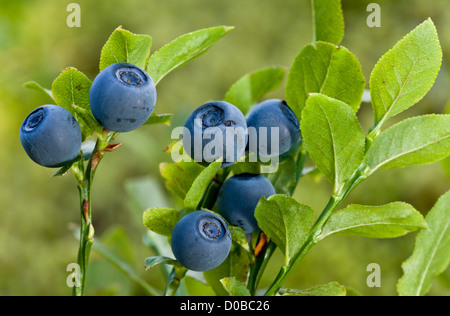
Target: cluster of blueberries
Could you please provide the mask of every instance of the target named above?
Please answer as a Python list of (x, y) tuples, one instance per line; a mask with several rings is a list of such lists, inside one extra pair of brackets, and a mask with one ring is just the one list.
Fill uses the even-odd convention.
[[(171, 241), (172, 250), (177, 260), (184, 266), (191, 270), (198, 271), (207, 271), (215, 268), (224, 262), (230, 252), (232, 241), (229, 229), (226, 223), (220, 216), (208, 211), (198, 210), (184, 216), (176, 224), (173, 231)], [(217, 202), (217, 210), (231, 225), (242, 227), (247, 235), (259, 229), (254, 213), (256, 207), (261, 197), (270, 197), (276, 193), (272, 184), (267, 178), (260, 174), (251, 174), (245, 173), (231, 176), (224, 183), (219, 191)]]
[[(212, 154), (214, 159), (223, 158), (222, 168), (232, 165), (243, 153), (251, 153), (252, 149), (246, 137), (243, 144), (239, 145), (235, 137), (244, 136), (234, 132), (227, 133), (227, 129), (239, 130), (245, 136), (251, 127), (255, 133), (257, 145), (253, 149), (258, 157), (286, 154), (297, 144), (301, 141), (299, 123), (298, 119), (284, 100), (271, 99), (262, 102), (254, 106), (246, 118), (240, 110), (232, 104), (222, 101), (215, 101), (206, 103), (197, 108), (186, 121), (183, 136), (183, 146), (186, 153), (193, 158), (197, 158), (195, 154), (204, 153), (205, 148), (218, 136), (222, 138), (223, 150), (219, 150), (222, 156)], [(191, 270), (198, 271), (205, 271), (213, 269), (222, 264), (229, 254), (232, 242), (230, 233), (226, 222), (219, 216), (211, 212), (199, 210), (186, 215), (175, 225), (171, 240), (171, 246), (176, 259), (184, 266)], [(242, 227), (247, 236), (260, 229), (254, 215), (255, 209), (261, 197), (269, 197), (277, 193), (272, 184), (264, 175), (244, 173), (234, 175), (227, 179), (220, 188), (217, 200), (217, 211), (230, 225)], [(212, 160), (203, 155), (200, 160), (193, 159), (205, 165)], [(203, 140), (195, 142), (195, 136), (200, 131)], [(226, 145), (230, 134), (233, 139), (230, 146)], [(273, 143), (271, 132), (277, 132)]]
[(289, 151), (293, 146), (299, 142), (300, 134), (298, 119), (284, 100), (271, 99), (262, 102), (254, 107), (247, 117), (234, 105), (224, 101), (215, 101), (206, 103), (197, 108), (188, 118), (183, 129), (183, 146), (186, 153), (195, 161), (205, 165), (220, 158), (223, 160), (222, 167), (227, 167), (233, 164), (245, 153), (252, 155), (251, 162), (259, 159), (264, 162), (268, 162), (270, 158), (282, 156)]
[[(241, 227), (248, 235), (260, 229), (253, 214), (261, 197), (270, 197), (276, 193), (270, 181), (264, 175), (243, 173), (231, 176), (222, 185), (217, 198), (217, 209), (221, 217), (209, 211), (198, 210), (185, 215), (174, 227), (171, 239), (172, 250), (175, 257), (186, 268), (196, 271), (207, 271), (219, 266), (227, 257), (231, 248), (231, 236), (226, 221), (232, 225)], [(127, 132), (138, 128), (148, 120), (155, 107), (157, 94), (153, 81), (146, 71), (134, 65), (126, 63), (117, 63), (106, 68), (98, 74), (91, 86), (89, 98), (90, 106), (94, 118), (107, 130), (117, 132)], [(298, 119), (285, 102), (277, 99), (269, 99), (253, 107), (246, 119), (243, 113), (235, 106), (225, 101), (215, 101), (204, 104), (195, 110), (186, 121), (185, 126), (193, 135), (197, 129), (203, 134), (211, 127), (220, 132), (225, 140), (227, 128), (240, 128), (246, 132), (249, 127), (255, 128), (257, 137), (264, 128), (269, 137), (272, 129), (277, 128), (277, 154), (281, 155), (288, 152), (301, 141)], [(69, 111), (56, 105), (44, 105), (31, 112), (23, 122), (20, 129), (20, 140), (28, 156), (35, 162), (46, 167), (59, 167), (76, 160), (80, 153), (82, 142), (81, 130), (77, 121)], [(186, 152), (193, 158), (196, 150), (203, 150), (212, 139), (204, 136), (200, 144), (196, 144), (193, 138), (183, 136), (183, 145)], [(231, 161), (224, 161), (221, 167), (227, 167), (234, 163), (248, 149), (247, 137), (242, 148), (233, 147), (234, 152)], [(260, 149), (265, 146), (265, 153), (270, 152), (270, 144), (259, 142), (255, 154), (262, 155)], [(226, 157), (226, 140), (222, 156)], [(199, 162), (207, 165), (207, 160)]]
[[(146, 122), (155, 108), (157, 93), (152, 79), (145, 71), (134, 65), (125, 63), (118, 63), (105, 68), (94, 80), (90, 90), (89, 99), (91, 111), (96, 120), (107, 130), (117, 132), (126, 132), (136, 129)], [(74, 161), (80, 153), (82, 140), (81, 130), (77, 121), (69, 111), (57, 105), (44, 105), (31, 112), (23, 122), (20, 129), (20, 140), (28, 156), (36, 163), (46, 167), (59, 167)]]

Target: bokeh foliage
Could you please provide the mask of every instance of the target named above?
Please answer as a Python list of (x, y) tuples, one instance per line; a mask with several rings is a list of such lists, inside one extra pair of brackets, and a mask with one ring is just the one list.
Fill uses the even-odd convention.
[[(310, 0), (232, 0), (226, 1), (182, 0), (77, 1), (82, 9), (81, 28), (68, 28), (66, 6), (73, 1), (39, 0), (0, 0), (0, 59), (2, 75), (0, 79), (0, 182), (0, 287), (0, 295), (71, 295), (66, 285), (66, 265), (76, 261), (77, 245), (73, 230), (79, 220), (76, 185), (72, 177), (49, 178), (54, 171), (37, 166), (28, 159), (20, 145), (19, 127), (23, 119), (31, 110), (47, 101), (39, 93), (23, 88), (22, 83), (33, 80), (48, 88), (65, 67), (74, 66), (93, 80), (99, 70), (100, 50), (112, 31), (120, 25), (135, 33), (152, 35), (152, 51), (182, 34), (214, 25), (233, 25), (235, 29), (200, 58), (166, 78), (158, 85), (157, 113), (173, 113), (172, 126), (181, 126), (191, 111), (206, 101), (223, 98), (231, 84), (246, 73), (268, 66), (289, 66), (302, 47), (312, 41)], [(141, 206), (133, 202), (126, 190), (126, 182), (136, 177), (150, 177), (149, 195), (157, 206), (174, 206), (181, 202), (170, 199), (159, 172), (159, 163), (171, 160), (163, 150), (170, 142), (171, 127), (159, 125), (146, 127), (120, 136), (125, 145), (105, 159), (97, 174), (93, 190), (93, 217), (97, 237), (156, 288), (164, 288), (161, 268), (144, 272), (144, 259), (153, 254), (142, 242)], [(443, 112), (449, 99), (450, 13), (448, 1), (440, 0), (429, 2), (418, 0), (379, 0), (382, 11), (381, 28), (369, 28), (366, 24), (368, 1), (343, 0), (345, 35), (342, 44), (354, 53), (361, 63), (366, 83), (377, 60), (401, 37), (428, 17), (432, 17), (438, 31), (444, 54), (444, 62), (435, 85), (419, 105), (392, 120), (391, 124), (409, 115)], [(289, 288), (307, 288), (334, 280), (368, 295), (396, 295), (396, 281), (402, 275), (401, 264), (412, 253), (414, 234), (394, 240), (374, 240), (355, 237), (331, 237), (313, 249), (285, 285)], [(407, 202), (425, 214), (449, 187), (450, 182), (439, 164), (395, 170), (379, 171), (354, 191), (348, 199), (348, 203), (382, 205), (398, 200)], [(123, 295), (143, 294), (142, 290), (94, 251), (90, 269), (88, 294)], [(325, 179), (308, 176), (301, 180), (295, 194), (296, 199), (318, 210), (326, 204), (331, 188)], [(380, 264), (382, 271), (382, 288), (366, 287), (367, 265), (373, 262)], [(430, 294), (449, 295), (449, 271), (435, 281)], [(370, 104), (363, 104), (358, 115), (365, 131), (374, 119)], [(284, 256), (278, 254), (261, 285), (268, 285)], [(195, 281), (190, 281), (194, 287), (192, 294), (211, 294)], [(271, 93), (271, 97), (283, 97), (283, 87)]]

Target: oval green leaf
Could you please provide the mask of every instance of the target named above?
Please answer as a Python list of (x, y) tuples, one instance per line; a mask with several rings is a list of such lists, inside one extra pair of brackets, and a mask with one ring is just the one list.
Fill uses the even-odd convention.
[(90, 110), (89, 99), (89, 94), (92, 83), (90, 79), (84, 74), (73, 67), (68, 67), (52, 82), (52, 95), (57, 104), (72, 113), (77, 120), (79, 124), (84, 138), (91, 135), (96, 131), (101, 131), (103, 129), (93, 116)]
[(424, 115), (405, 120), (397, 124), (382, 132), (372, 143), (366, 155), (366, 162), (369, 168), (367, 174), (371, 174), (380, 168), (387, 168), (404, 167), (414, 165), (432, 163), (440, 160), (450, 155), (450, 115)]
[(263, 98), (265, 94), (279, 88), (283, 81), (285, 74), (285, 67), (269, 67), (246, 75), (241, 78), (235, 83), (231, 87), (225, 96), (224, 101), (231, 103), (240, 109), (245, 116), (247, 114), (252, 106)]
[(165, 162), (160, 164), (160, 172), (161, 176), (165, 179), (166, 186), (169, 191), (176, 196), (184, 200), (186, 195), (195, 179), (204, 169), (204, 167), (197, 163), (193, 161), (181, 161), (176, 163), (167, 163)]
[(196, 210), (202, 198), (210, 183), (216, 175), (220, 169), (222, 165), (222, 159), (212, 162), (208, 167), (207, 167), (196, 177), (191, 186), (185, 197), (184, 201), (184, 205), (187, 211), (192, 211)]
[(307, 104), (302, 114), (301, 129), (304, 144), (310, 156), (315, 163), (317, 167), (334, 186), (335, 193), (339, 191), (345, 182), (350, 179), (353, 173), (359, 166), (363, 159), (365, 147), (365, 136), (354, 112), (348, 105), (338, 100), (319, 94), (312, 94), (307, 101)]
[(286, 195), (277, 194), (272, 196), (267, 199), (264, 197), (261, 198), (255, 210), (255, 217), (260, 227), (269, 238), (275, 242), (275, 243), (285, 255), (285, 265), (287, 266), (292, 258), (298, 251), (305, 241), (314, 221), (314, 212), (309, 206), (300, 204), (294, 199)]
[(418, 26), (401, 40), (378, 61), (373, 70), (370, 79), (370, 86), (371, 98), (375, 119), (375, 125), (382, 125), (383, 122), (401, 112), (412, 106), (422, 99), (432, 86), (440, 69), (442, 57), (442, 53), (436, 29), (430, 18)]
[(220, 281), (222, 284), (224, 288), (230, 296), (251, 296), (251, 295), (245, 284), (234, 277), (229, 277), (225, 278), (222, 278)]
[(448, 267), (450, 260), (450, 191), (441, 197), (425, 218), (429, 228), (428, 230), (423, 230), (417, 235), (414, 250), (410, 258), (404, 262), (402, 266), (404, 274), (397, 284), (397, 289), (400, 296), (422, 296), (427, 294), (431, 286), (433, 278), (442, 273)]
[(347, 103), (356, 113), (359, 108), (365, 86), (365, 82), (360, 63), (354, 55), (344, 47), (322, 42), (316, 42), (316, 43), (305, 46), (295, 59), (289, 72), (285, 90), (287, 102), (296, 115), (300, 119), (302, 111), (306, 104), (306, 101), (310, 93), (320, 93)]
[(295, 296), (312, 297), (343, 296), (347, 296), (347, 291), (345, 287), (336, 282), (331, 282), (331, 283), (320, 285), (307, 289), (303, 290), (289, 289), (281, 289), (280, 293), (284, 296)]
[(344, 18), (340, 0), (313, 0), (312, 2), (314, 34), (313, 38), (313, 42), (320, 41), (328, 42), (337, 45), (339, 45), (344, 36)]
[(183, 35), (163, 47), (151, 55), (148, 64), (147, 71), (154, 81), (156, 86), (162, 78), (172, 71), (186, 64), (197, 57), (203, 54), (216, 42), (233, 29), (233, 27), (223, 26), (219, 26), (217, 27), (207, 28)]
[(54, 97), (53, 99), (52, 91), (43, 87), (38, 83), (34, 81), (30, 81), (25, 83), (24, 82), (24, 87), (27, 88), (40, 92), (43, 97), (45, 98), (47, 103), (50, 104), (54, 104), (55, 102)]
[(141, 35), (135, 34), (123, 29), (120, 25), (111, 35), (102, 48), (100, 62), (100, 71), (113, 64), (123, 62), (133, 64), (143, 69), (146, 68), (150, 52), (152, 42), (152, 38), (147, 35)]
[(144, 211), (143, 216), (143, 222), (145, 227), (152, 231), (161, 235), (170, 237), (172, 233), (173, 229), (176, 224), (181, 218), (181, 212), (177, 210), (169, 208), (161, 207), (151, 208)]
[(333, 213), (325, 225), (319, 239), (320, 240), (330, 235), (336, 234), (336, 235), (359, 236), (373, 238), (394, 238), (399, 237), (415, 230), (428, 227), (422, 215), (409, 204), (401, 202), (395, 202), (386, 205), (378, 206), (350, 205)]

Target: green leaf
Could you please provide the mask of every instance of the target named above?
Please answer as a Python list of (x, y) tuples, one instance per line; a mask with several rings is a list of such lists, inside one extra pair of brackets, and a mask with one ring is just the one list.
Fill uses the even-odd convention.
[(421, 228), (427, 228), (426, 223), (422, 215), (409, 204), (400, 202), (396, 202), (385, 205), (379, 206), (350, 205), (333, 213), (325, 225), (321, 234), (319, 240), (334, 234), (338, 235), (359, 236), (373, 238), (396, 238)]
[(147, 71), (154, 81), (155, 85), (159, 83), (161, 79), (174, 70), (184, 65), (203, 54), (216, 42), (233, 29), (233, 27), (219, 26), (200, 30), (186, 34), (176, 39), (163, 47), (150, 56)]
[(172, 233), (173, 229), (176, 224), (181, 218), (181, 212), (170, 208), (160, 207), (155, 208), (151, 208), (144, 211), (143, 216), (143, 222), (145, 227), (154, 232), (162, 235), (170, 237)]
[(231, 234), (232, 240), (237, 245), (238, 245), (248, 252), (249, 256), (249, 257), (252, 261), (254, 259), (253, 254), (251, 251), (249, 244), (247, 240), (247, 236), (242, 228), (237, 226), (234, 226), (227, 222), (220, 214), (216, 213), (215, 214), (221, 217), (227, 224)]
[(450, 115), (426, 115), (412, 118), (403, 121), (382, 132), (372, 143), (366, 155), (366, 162), (370, 169), (367, 174), (371, 174), (380, 168), (388, 168), (403, 167), (420, 164), (432, 163), (440, 160), (450, 155)]
[(235, 83), (231, 87), (226, 94), (224, 100), (236, 106), (246, 115), (254, 104), (260, 101), (264, 96), (266, 94), (280, 87), (284, 79), (285, 73), (285, 68), (281, 67), (269, 67), (246, 75), (241, 78)]
[(71, 168), (74, 163), (80, 159), (81, 159), (81, 156), (78, 156), (76, 160), (69, 162), (71, 163), (66, 164), (60, 168), (54, 173), (53, 173), (51, 177), (55, 177), (62, 176), (66, 175)]
[(222, 165), (221, 159), (212, 163), (199, 174), (195, 179), (186, 195), (184, 201), (184, 205), (187, 211), (192, 211), (196, 210), (204, 194), (210, 183), (216, 175), (220, 169)]
[(320, 93), (347, 103), (356, 112), (360, 105), (365, 86), (365, 82), (360, 63), (357, 59), (350, 51), (343, 47), (339, 47), (329, 43), (317, 42), (316, 43), (305, 46), (300, 53), (295, 59), (289, 72), (285, 90), (287, 102), (296, 115), (300, 119), (303, 108), (310, 93)]
[(295, 253), (300, 249), (306, 239), (307, 235), (313, 224), (314, 218), (314, 212), (310, 207), (299, 203), (291, 197), (284, 195), (274, 195), (268, 198), (262, 197), (255, 210), (255, 216), (262, 231), (278, 246), (285, 256), (285, 266), (287, 266)]
[(66, 175), (70, 169), (72, 165), (73, 164), (68, 164), (70, 165), (66, 165), (60, 168), (54, 173), (53, 173), (51, 177), (55, 177), (62, 176)]
[(174, 259), (168, 257), (162, 256), (153, 256), (145, 259), (145, 270), (148, 270), (160, 264), (165, 264), (172, 265), (175, 267), (179, 268), (183, 268), (181, 264), (177, 261)]
[(120, 25), (111, 35), (103, 47), (101, 52), (100, 65), (100, 72), (112, 64), (123, 62), (133, 64), (143, 69), (146, 68), (150, 52), (152, 42), (152, 38), (147, 35), (137, 35), (123, 29)]
[(24, 84), (24, 87), (27, 88), (38, 91), (39, 92), (45, 97), (47, 101), (46, 102), (50, 104), (54, 104), (55, 102), (54, 97), (53, 99), (52, 91), (43, 87), (38, 83), (34, 81), (29, 81)]
[(381, 125), (386, 120), (407, 109), (422, 99), (432, 86), (436, 78), (440, 68), (442, 58), (442, 54), (436, 29), (430, 18), (418, 26), (401, 40), (378, 61), (373, 70), (370, 79), (370, 90), (375, 119), (375, 125)]
[(313, 23), (314, 31), (313, 42), (320, 41), (328, 42), (337, 45), (339, 45), (344, 36), (344, 18), (340, 0), (312, 0), (313, 18)]
[[(450, 179), (450, 156), (448, 156), (441, 161), (441, 165), (444, 171), (447, 178)], [(447, 103), (447, 104), (444, 109), (443, 114), (450, 114), (450, 99)]]
[(296, 170), (296, 162), (295, 157), (289, 156), (283, 161), (278, 165), (278, 170), (275, 172), (267, 173), (265, 175), (273, 185), (277, 193), (280, 194), (292, 195), (294, 188), (297, 183), (296, 178), (296, 173), (292, 171)]
[(69, 67), (64, 70), (54, 81), (52, 85), (52, 93), (54, 98), (58, 105), (64, 107), (69, 111), (73, 112), (72, 104), (85, 109), (89, 109), (89, 94), (92, 83), (88, 77), (74, 67)]
[(417, 235), (414, 250), (410, 258), (405, 261), (402, 266), (404, 274), (397, 284), (397, 289), (400, 296), (422, 296), (427, 294), (431, 286), (433, 278), (445, 271), (449, 264), (450, 260), (450, 190), (440, 198), (435, 205), (429, 212), (425, 218), (429, 228), (428, 230), (423, 230)]
[(294, 192), (297, 185), (298, 181), (302, 175), (304, 165), (307, 158), (307, 154), (305, 150), (304, 150), (299, 143), (299, 146), (293, 148), (288, 152), (288, 156), (282, 158), (278, 165), (278, 169), (274, 172), (268, 173), (264, 175), (270, 180), (274, 187), (275, 191), (279, 194), (284, 194), (292, 196)]
[(316, 297), (335, 296), (347, 296), (347, 291), (345, 287), (336, 282), (332, 282), (327, 284), (316, 286), (309, 289), (304, 290), (286, 289), (282, 289), (281, 292), (283, 296), (296, 296), (313, 297), (318, 296)]
[(169, 191), (180, 198), (184, 200), (192, 184), (195, 179), (200, 173), (205, 168), (193, 161), (189, 162), (180, 161), (176, 163), (160, 163), (160, 171), (161, 175), (166, 181), (166, 186)]
[(222, 278), (220, 281), (222, 284), (224, 288), (228, 293), (231, 296), (251, 296), (251, 295), (245, 284), (238, 280), (234, 277), (229, 277), (225, 278)]
[(261, 173), (261, 166), (260, 162), (256, 161), (250, 161), (250, 156), (248, 155), (242, 155), (234, 164), (229, 167), (234, 174), (249, 173), (256, 174)]
[(250, 261), (247, 251), (242, 247), (233, 242), (232, 247), (230, 253), (223, 263), (218, 267), (214, 269), (204, 272), (203, 274), (207, 282), (213, 289), (216, 294), (222, 296), (230, 294), (224, 289), (223, 283), (220, 280), (224, 278), (234, 277), (237, 281), (241, 282), (245, 282), (248, 272)]
[(304, 144), (310, 156), (315, 163), (317, 167), (334, 186), (335, 193), (339, 192), (345, 182), (350, 179), (353, 173), (359, 166), (363, 159), (365, 148), (365, 136), (354, 112), (348, 105), (342, 102), (320, 94), (313, 94), (308, 100), (305, 108), (302, 114), (301, 130)]
[(150, 117), (144, 124), (144, 125), (163, 124), (170, 126), (170, 122), (173, 115), (174, 114), (156, 114), (153, 112)]
[(89, 94), (92, 83), (88, 77), (74, 67), (69, 67), (64, 70), (54, 81), (52, 85), (52, 94), (57, 104), (72, 113), (79, 123), (84, 138), (91, 135), (96, 131), (101, 132), (102, 128), (92, 115), (89, 104)]

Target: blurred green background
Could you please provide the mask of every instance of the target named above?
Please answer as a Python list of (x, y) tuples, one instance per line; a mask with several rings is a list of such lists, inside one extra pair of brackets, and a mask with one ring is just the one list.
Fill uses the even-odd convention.
[[(71, 290), (66, 286), (67, 265), (76, 261), (78, 244), (73, 232), (79, 222), (78, 195), (74, 178), (70, 176), (51, 178), (52, 170), (38, 166), (28, 159), (20, 144), (19, 127), (28, 112), (45, 102), (37, 92), (23, 88), (23, 82), (35, 80), (47, 88), (65, 67), (74, 66), (92, 79), (96, 77), (101, 47), (118, 25), (135, 33), (150, 34), (153, 38), (153, 51), (182, 34), (209, 26), (230, 25), (236, 28), (203, 56), (165, 78), (158, 86), (157, 113), (174, 113), (172, 127), (182, 125), (190, 112), (207, 101), (222, 98), (230, 85), (247, 72), (273, 65), (289, 66), (303, 46), (312, 41), (310, 0), (189, 0), (68, 1), (56, 0), (0, 0), (0, 145), (0, 295), (71, 295)], [(158, 169), (160, 163), (171, 159), (163, 150), (170, 141), (171, 126), (152, 126), (121, 135), (118, 139), (126, 144), (105, 158), (98, 170), (93, 190), (93, 218), (97, 238), (133, 267), (141, 277), (158, 289), (165, 288), (159, 267), (147, 272), (143, 270), (145, 258), (154, 254), (142, 243), (143, 228), (139, 208), (127, 192), (126, 184), (136, 178), (151, 182), (149, 192), (144, 192), (155, 206), (175, 205), (166, 191)], [(435, 85), (420, 103), (397, 118), (428, 113), (443, 113), (448, 102), (450, 85), (447, 65), (450, 55), (450, 3), (446, 0), (378, 0), (381, 7), (381, 28), (369, 28), (366, 23), (368, 0), (343, 0), (346, 33), (342, 44), (359, 58), (367, 82), (375, 62), (403, 36), (428, 17), (432, 17), (437, 27), (444, 53), (444, 62)], [(401, 263), (412, 253), (415, 233), (402, 238), (391, 240), (375, 240), (353, 237), (331, 237), (315, 246), (286, 283), (286, 287), (304, 289), (319, 284), (335, 281), (355, 289), (363, 295), (396, 295), (396, 282), (402, 274)], [(442, 194), (450, 188), (450, 183), (441, 164), (403, 169), (380, 171), (360, 185), (345, 202), (377, 205), (399, 200), (410, 203), (425, 214)], [(144, 291), (93, 250), (89, 274), (87, 295), (142, 295)], [(331, 189), (326, 180), (305, 176), (299, 184), (294, 197), (319, 212), (327, 202)], [(81, 28), (69, 28), (66, 23), (67, 15), (66, 7), (71, 1), (81, 5)], [(377, 262), (381, 266), (382, 288), (367, 288), (367, 265)], [(435, 281), (430, 294), (449, 295), (449, 271)], [(361, 123), (367, 132), (373, 119), (370, 104), (364, 103), (359, 113)], [(262, 286), (268, 286), (283, 259), (278, 252), (262, 282)], [(194, 294), (212, 294), (198, 282), (189, 281)], [(267, 96), (284, 98), (282, 88)]]

